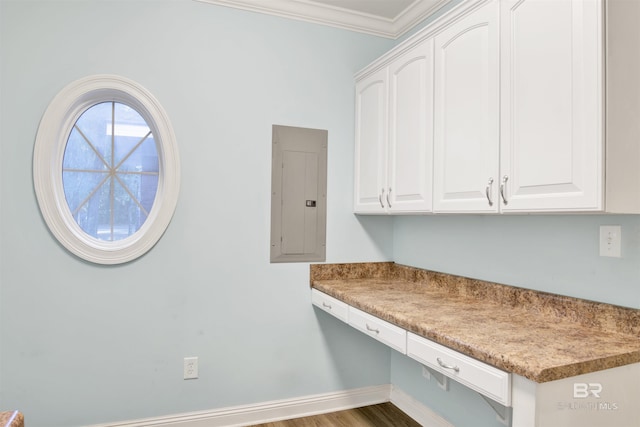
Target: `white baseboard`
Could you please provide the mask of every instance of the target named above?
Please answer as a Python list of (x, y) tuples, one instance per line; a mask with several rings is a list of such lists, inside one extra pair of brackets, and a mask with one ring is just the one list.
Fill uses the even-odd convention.
[(426, 406), (398, 388), (386, 384), (383, 385), (281, 400), (266, 402), (258, 404), (237, 406), (207, 411), (194, 412), (190, 413), (89, 426), (90, 427), (151, 427), (155, 426), (170, 427), (237, 427), (308, 416), (354, 408), (386, 402), (390, 402), (425, 427), (455, 427)]
[(390, 394), (390, 401), (397, 407), (424, 427), (454, 427), (453, 425), (432, 410), (403, 391), (395, 387), (391, 387)]
[(350, 390), (268, 402), (258, 404), (237, 406), (208, 411), (196, 412), (170, 416), (149, 418), (130, 421), (95, 425), (89, 427), (149, 427), (153, 426), (174, 427), (236, 427), (307, 416), (376, 404), (390, 401), (391, 391), (391, 384), (383, 385)]

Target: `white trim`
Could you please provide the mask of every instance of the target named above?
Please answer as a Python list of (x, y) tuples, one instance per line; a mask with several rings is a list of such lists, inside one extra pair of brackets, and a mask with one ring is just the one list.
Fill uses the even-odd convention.
[(182, 414), (87, 426), (88, 427), (151, 427), (155, 426), (170, 427), (235, 427), (272, 422), (280, 420), (297, 418), (350, 409), (387, 402), (391, 402), (409, 416), (425, 427), (454, 427), (453, 425), (429, 408), (403, 391), (389, 384), (362, 388), (266, 402), (257, 404), (235, 406), (208, 411), (195, 412)]
[(257, 404), (236, 406), (207, 411), (187, 413), (178, 415), (159, 417), (96, 425), (89, 427), (149, 427), (153, 426), (174, 427), (231, 427), (265, 423), (274, 421), (308, 416), (388, 402), (391, 394), (391, 384), (381, 385), (349, 390), (267, 402)]
[[(463, 0), (421, 29), (396, 46), (379, 57), (355, 74), (355, 81), (362, 80), (386, 66), (392, 61), (406, 52), (428, 39), (433, 37), (446, 28), (454, 22), (471, 14), (480, 7), (493, 0)], [(204, 0), (195, 0), (199, 2)]]
[(390, 394), (390, 402), (392, 403), (402, 411), (424, 427), (454, 427), (452, 424), (435, 412), (403, 391), (397, 388), (392, 386)]
[[(82, 259), (99, 264), (119, 264), (138, 258), (152, 248), (162, 236), (171, 220), (177, 203), (180, 184), (180, 163), (174, 132), (166, 112), (152, 94), (140, 85), (128, 79), (113, 75), (94, 75), (73, 82), (60, 91), (48, 106), (41, 120), (36, 137), (33, 158), (33, 170), (34, 188), (43, 218), (52, 233), (64, 247)], [(101, 241), (86, 234), (74, 220), (65, 201), (62, 179), (62, 167), (67, 138), (78, 117), (91, 106), (106, 101), (121, 102), (134, 108), (145, 120), (152, 130), (157, 146), (160, 165), (160, 172), (156, 198), (146, 221), (136, 233), (124, 239), (113, 242)]]
[(427, 0), (415, 1), (394, 19), (390, 19), (378, 16), (307, 0), (270, 0), (266, 2), (262, 0), (194, 0), (200, 2), (213, 4), (272, 15), (341, 28), (388, 38), (396, 39), (450, 1), (451, 0)]

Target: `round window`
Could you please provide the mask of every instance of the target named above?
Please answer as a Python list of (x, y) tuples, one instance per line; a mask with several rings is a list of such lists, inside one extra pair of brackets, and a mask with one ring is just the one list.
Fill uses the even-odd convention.
[(137, 232), (148, 217), (156, 196), (159, 172), (158, 153), (152, 133), (147, 123), (136, 110), (122, 103), (106, 102), (92, 106), (81, 115), (74, 125), (65, 147), (62, 174), (63, 186), (67, 204), (75, 221), (85, 233), (99, 240), (112, 241), (126, 238)]
[(135, 83), (122, 77), (99, 75), (80, 80), (69, 85), (54, 98), (44, 115), (39, 128), (34, 151), (34, 186), (43, 217), (55, 237), (70, 251), (83, 259), (102, 264), (115, 264), (129, 261), (143, 255), (159, 240), (169, 223), (175, 209), (179, 186), (179, 159), (174, 135), (167, 115), (150, 93)]

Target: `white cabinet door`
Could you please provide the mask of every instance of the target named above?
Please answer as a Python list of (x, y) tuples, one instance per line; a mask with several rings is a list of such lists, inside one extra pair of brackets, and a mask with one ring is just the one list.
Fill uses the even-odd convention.
[(461, 18), (435, 37), (435, 109), (434, 168), (434, 212), (495, 212), (499, 206), (497, 193), (499, 173), (499, 6), (495, 0)]
[(602, 3), (597, 0), (506, 0), (501, 3), (502, 56), (501, 77), (501, 182), (506, 176), (505, 195), (507, 205), (501, 200), (501, 211), (572, 210), (602, 210), (602, 150), (603, 144), (602, 77)]
[(386, 161), (388, 104), (387, 100), (388, 92), (388, 68), (384, 68), (379, 71), (358, 82), (356, 86), (356, 111), (355, 124), (356, 128), (355, 143), (355, 167), (354, 212), (359, 213), (384, 213), (386, 209), (383, 203), (383, 192), (386, 185)]
[(433, 39), (429, 39), (394, 60), (389, 67), (389, 106), (388, 183), (385, 200), (390, 212), (428, 212), (432, 210), (432, 174), (433, 122)]

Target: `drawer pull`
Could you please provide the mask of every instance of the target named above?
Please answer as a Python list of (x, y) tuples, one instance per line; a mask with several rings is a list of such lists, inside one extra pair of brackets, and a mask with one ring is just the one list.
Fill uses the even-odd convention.
[(491, 196), (490, 192), (492, 188), (493, 181), (494, 181), (492, 177), (490, 177), (486, 186), (485, 193), (486, 197), (488, 201), (489, 206), (493, 206), (492, 196)]
[(331, 305), (324, 302), (322, 302), (323, 307), (327, 308), (331, 310), (332, 308), (332, 306)]
[(369, 326), (369, 324), (365, 324), (367, 330), (371, 332), (376, 332), (374, 333), (379, 334), (379, 329), (376, 329)]
[(508, 205), (508, 201), (506, 197), (505, 196), (505, 187), (509, 177), (506, 175), (504, 175), (502, 179), (502, 182), (500, 186), (500, 194), (502, 198), (504, 205)]
[(438, 357), (436, 360), (440, 366), (446, 369), (450, 369), (456, 372), (459, 372), (460, 370), (458, 366), (452, 366), (445, 363)]

